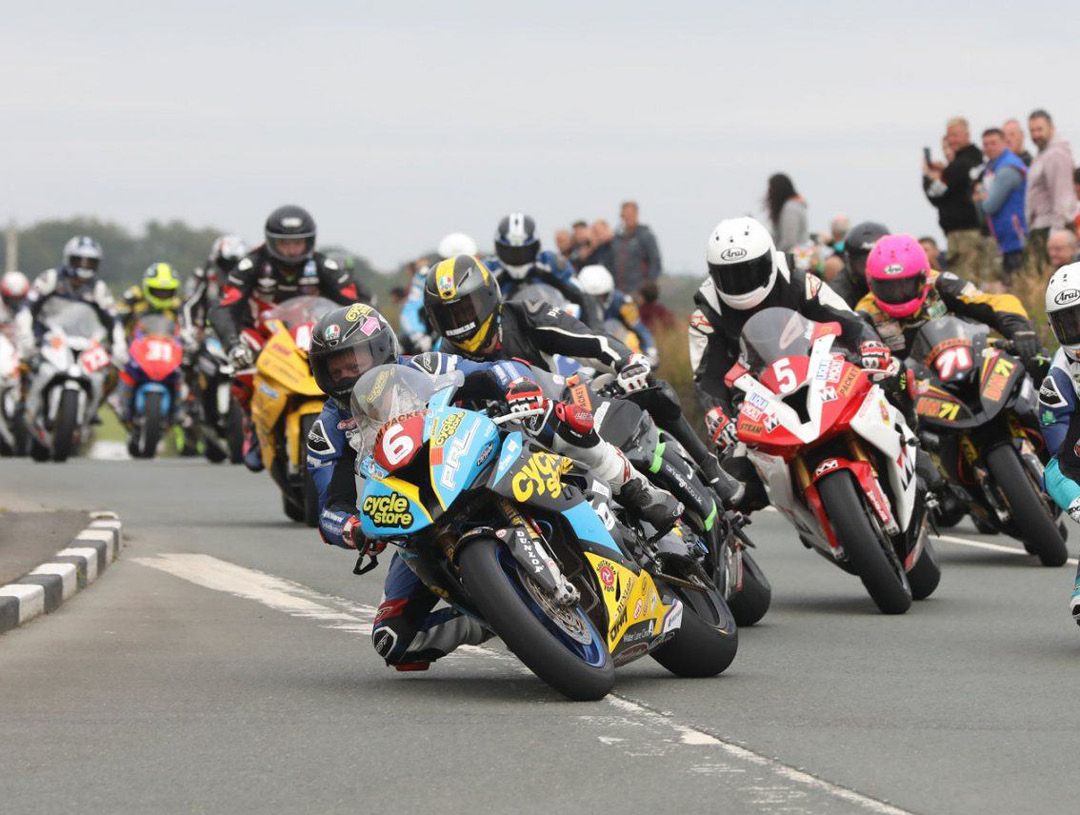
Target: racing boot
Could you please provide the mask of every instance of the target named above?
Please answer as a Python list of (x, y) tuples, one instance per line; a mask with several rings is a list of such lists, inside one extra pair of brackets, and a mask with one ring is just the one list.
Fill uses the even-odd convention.
[(621, 486), (615, 494), (620, 503), (627, 509), (655, 528), (657, 536), (662, 536), (673, 528), (683, 512), (683, 505), (670, 493), (653, 485), (645, 479), (643, 475), (626, 462), (632, 474)]
[(715, 456), (708, 454), (701, 465), (701, 469), (707, 483), (714, 491), (725, 508), (737, 507), (744, 499), (746, 492), (745, 485), (721, 467)]

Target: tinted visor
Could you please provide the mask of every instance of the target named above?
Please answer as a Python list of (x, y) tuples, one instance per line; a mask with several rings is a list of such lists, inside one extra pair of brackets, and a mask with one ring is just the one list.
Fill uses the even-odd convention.
[(709, 270), (714, 282), (720, 291), (726, 294), (735, 296), (749, 293), (766, 285), (773, 271), (773, 261), (770, 251), (760, 256), (740, 263), (718, 264), (709, 263)]
[[(90, 277), (98, 268), (100, 261), (96, 258), (76, 256), (71, 256), (67, 259), (68, 267), (78, 271), (80, 277)], [(83, 273), (88, 271), (88, 275)]]
[(434, 310), (434, 320), (440, 333), (453, 342), (461, 342), (469, 339), (475, 335), (492, 311), (491, 307), (486, 305), (485, 290), (468, 295), (455, 302), (438, 305)]
[(869, 252), (861, 250), (850, 250), (846, 252), (846, 257), (849, 268), (853, 276), (858, 279), (865, 279), (865, 270)]
[(539, 242), (535, 241), (521, 246), (514, 246), (500, 242), (496, 242), (496, 254), (501, 262), (509, 266), (524, 266), (534, 263), (537, 257), (539, 248)]
[(880, 279), (874, 278), (869, 280), (870, 289), (876, 298), (886, 303), (897, 305), (907, 303), (918, 298), (921, 294), (926, 282), (925, 274), (921, 274), (915, 276), (891, 279)]
[(148, 294), (152, 297), (162, 300), (166, 300), (176, 296), (176, 288), (170, 288), (148, 287)]
[(1053, 331), (1060, 344), (1065, 345), (1071, 345), (1080, 344), (1080, 303), (1069, 308), (1053, 312), (1048, 315)]

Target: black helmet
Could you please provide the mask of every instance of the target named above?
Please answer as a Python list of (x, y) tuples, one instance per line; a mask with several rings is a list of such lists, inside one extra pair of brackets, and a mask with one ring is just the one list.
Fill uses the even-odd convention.
[(877, 240), (890, 233), (887, 227), (879, 222), (860, 222), (850, 229), (845, 238), (844, 253), (845, 262), (855, 278), (861, 281), (865, 279), (865, 266), (869, 254)]
[[(301, 207), (293, 205), (285, 205), (274, 210), (267, 219), (265, 225), (265, 235), (267, 250), (275, 259), (289, 265), (298, 265), (310, 259), (314, 250), (316, 234), (316, 226), (311, 214)], [(301, 254), (290, 255), (281, 253), (278, 248), (278, 242), (284, 240), (303, 240), (305, 244), (304, 250)]]
[(395, 333), (383, 316), (369, 305), (354, 304), (334, 309), (320, 318), (312, 330), (309, 360), (312, 374), (320, 388), (343, 406), (348, 406), (351, 391), (357, 380), (368, 370), (378, 365), (395, 362), (399, 352)]
[(424, 291), (424, 303), (428, 322), (455, 348), (467, 354), (476, 355), (487, 345), (498, 324), (498, 313), (502, 300), (498, 284), (489, 269), (474, 257), (467, 255), (460, 255), (440, 261), (428, 271)]
[(499, 223), (495, 237), (495, 252), (500, 261), (509, 268), (519, 268), (529, 266), (535, 262), (540, 248), (540, 243), (535, 234), (535, 223), (532, 218), (522, 213), (512, 213), (502, 218)]

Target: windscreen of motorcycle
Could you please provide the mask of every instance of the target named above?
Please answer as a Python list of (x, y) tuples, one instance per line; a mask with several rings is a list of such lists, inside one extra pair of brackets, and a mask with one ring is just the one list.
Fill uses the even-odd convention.
[(759, 312), (749, 319), (744, 326), (740, 338), (740, 361), (755, 375), (779, 358), (794, 356), (809, 356), (815, 324), (793, 310), (781, 307), (770, 307)]
[(351, 412), (357, 423), (357, 430), (349, 440), (360, 456), (371, 454), (379, 430), (385, 424), (403, 415), (423, 410), (434, 395), (447, 388), (458, 389), (464, 382), (464, 376), (459, 370), (447, 374), (433, 375), (408, 365), (388, 364), (374, 367), (359, 378), (353, 389), (350, 401)]
[(68, 336), (99, 340), (105, 338), (106, 330), (98, 318), (96, 311), (89, 304), (53, 297), (46, 301), (38, 317), (44, 325), (61, 331)]

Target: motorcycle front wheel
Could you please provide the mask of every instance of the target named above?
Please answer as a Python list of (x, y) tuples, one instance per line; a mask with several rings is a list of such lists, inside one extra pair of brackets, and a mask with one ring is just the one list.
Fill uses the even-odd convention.
[(1002, 444), (986, 453), (986, 462), (997, 488), (1008, 506), (1016, 528), (1020, 531), (1020, 538), (1028, 551), (1036, 555), (1044, 566), (1056, 567), (1064, 564), (1068, 556), (1064, 539), (1052, 515), (1048, 502), (1037, 488), (1014, 447), (1010, 444)]
[(61, 395), (52, 432), (53, 439), (52, 456), (54, 461), (63, 462), (74, 452), (77, 427), (77, 418), (79, 394), (76, 390), (65, 389)]
[(735, 619), (718, 591), (711, 587), (705, 592), (679, 586), (671, 586), (683, 605), (682, 623), (672, 639), (655, 649), (651, 655), (658, 663), (676, 676), (685, 677), (710, 677), (722, 673), (734, 660), (738, 647), (738, 633)]
[(870, 509), (850, 472), (846, 470), (839, 470), (822, 477), (816, 483), (826, 513), (837, 539), (868, 592), (880, 611), (887, 614), (901, 614), (906, 612), (912, 604), (912, 590), (901, 564), (880, 532), (870, 521)]
[(469, 542), (458, 557), (461, 579), (470, 597), (491, 627), (507, 646), (536, 676), (570, 699), (578, 701), (598, 700), (607, 695), (614, 685), (614, 666), (604, 638), (581, 608), (554, 607), (542, 601), (537, 587), (528, 587), (516, 561), (504, 545), (493, 539), (480, 539)]

